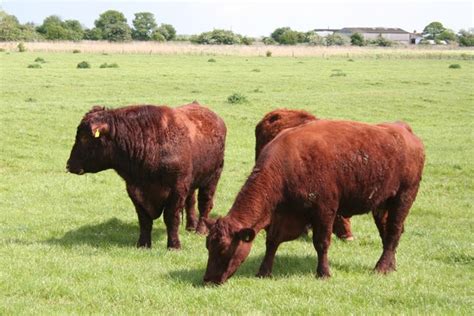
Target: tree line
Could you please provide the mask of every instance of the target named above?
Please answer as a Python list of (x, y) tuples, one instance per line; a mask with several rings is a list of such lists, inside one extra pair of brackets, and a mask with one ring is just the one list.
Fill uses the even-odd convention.
[[(77, 20), (63, 20), (59, 17), (54, 15), (45, 18), (42, 24), (38, 26), (31, 23), (21, 24), (15, 16), (9, 14), (4, 11), (0, 11), (0, 41), (29, 41), (52, 40), (69, 40), (73, 41), (88, 40), (105, 40), (113, 42), (121, 42), (134, 40), (139, 41), (154, 41), (161, 42), (175, 40), (188, 41), (198, 44), (218, 44), (231, 45), (235, 44), (250, 45), (255, 42), (255, 38), (240, 35), (228, 30), (217, 29), (196, 35), (177, 35), (176, 30), (173, 25), (163, 23), (158, 26), (154, 14), (149, 12), (136, 12), (130, 28), (123, 13), (115, 10), (109, 10), (102, 13), (94, 23), (94, 28), (86, 28)], [(301, 32), (293, 30), (289, 27), (276, 28), (268, 37), (264, 37), (260, 40), (267, 45), (294, 45), (299, 44), (329, 46), (342, 45), (364, 46), (368, 45), (383, 46), (393, 46), (393, 42), (381, 36), (373, 40), (365, 40), (362, 34), (354, 33), (349, 37), (339, 33), (335, 33), (322, 36), (315, 31)], [(422, 33), (423, 39), (421, 43), (433, 41), (437, 43), (445, 42), (450, 43), (457, 43), (461, 46), (474, 46), (474, 29), (466, 30), (460, 30), (457, 34), (445, 27), (439, 22), (432, 22), (425, 27)]]
[(102, 13), (95, 22), (93, 28), (84, 28), (78, 20), (67, 20), (63, 21), (60, 17), (53, 15), (45, 18), (41, 25), (36, 26), (32, 23), (20, 24), (17, 18), (13, 15), (8, 14), (4, 11), (0, 11), (0, 41), (12, 41), (21, 40), (26, 41), (49, 40), (70, 40), (74, 41), (87, 40), (105, 40), (113, 42), (119, 42), (135, 40), (142, 41), (168, 41), (176, 38), (176, 30), (171, 24), (165, 24), (157, 25), (156, 20), (153, 14), (149, 12), (143, 12), (135, 13), (132, 23), (133, 27), (129, 26), (123, 13), (113, 10), (109, 10)]

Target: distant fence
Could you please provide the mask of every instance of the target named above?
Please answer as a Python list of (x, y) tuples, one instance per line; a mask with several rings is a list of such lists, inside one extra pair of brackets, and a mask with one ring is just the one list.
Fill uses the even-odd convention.
[[(171, 55), (175, 54), (208, 55), (255, 56), (266, 56), (268, 50), (272, 56), (314, 57), (329, 57), (336, 56), (350, 58), (356, 57), (367, 58), (420, 58), (443, 59), (474, 59), (474, 48), (461, 48), (449, 46), (445, 47), (437, 46), (401, 46), (385, 48), (381, 47), (372, 47), (332, 46), (328, 47), (299, 45), (293, 46), (280, 46), (257, 44), (248, 46), (242, 45), (200, 45), (183, 42), (168, 42), (164, 43), (154, 42), (124, 42), (118, 43), (102, 41), (82, 41), (78, 42), (64, 41), (50, 42), (29, 42), (25, 43), (27, 50), (37, 52), (71, 52), (75, 50), (86, 53), (157, 54)], [(0, 47), (8, 51), (16, 51), (18, 42), (0, 42)]]

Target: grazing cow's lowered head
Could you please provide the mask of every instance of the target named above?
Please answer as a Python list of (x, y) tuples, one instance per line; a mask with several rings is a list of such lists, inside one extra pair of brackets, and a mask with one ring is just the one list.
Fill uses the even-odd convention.
[(113, 143), (111, 140), (113, 130), (108, 120), (107, 111), (102, 107), (94, 106), (82, 119), (77, 129), (76, 138), (66, 167), (69, 172), (80, 175), (87, 173), (94, 173), (111, 168), (113, 154)]
[(255, 230), (251, 228), (247, 228), (235, 229), (226, 219), (220, 218), (213, 225), (211, 221), (207, 222), (210, 230), (206, 240), (206, 245), (209, 255), (207, 267), (204, 278), (205, 283), (221, 284), (234, 274), (237, 269), (247, 257), (251, 249), (251, 246), (256, 234)]

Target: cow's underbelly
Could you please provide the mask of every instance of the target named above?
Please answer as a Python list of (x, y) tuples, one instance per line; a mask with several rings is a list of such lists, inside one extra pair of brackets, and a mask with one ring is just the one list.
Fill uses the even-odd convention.
[(156, 218), (160, 217), (167, 203), (170, 193), (170, 188), (157, 184), (152, 184), (142, 187), (142, 204), (145, 210), (152, 219), (156, 219)]

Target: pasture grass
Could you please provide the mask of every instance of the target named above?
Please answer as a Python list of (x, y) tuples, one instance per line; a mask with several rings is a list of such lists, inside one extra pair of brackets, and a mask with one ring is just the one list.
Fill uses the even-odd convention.
[[(450, 60), (339, 57), (315, 58), (221, 56), (218, 63), (210, 63), (207, 56), (87, 53), (81, 46), (82, 54), (23, 52), (0, 53), (0, 142), (0, 314), (403, 314), (472, 314), (474, 292), (473, 181), (474, 61), (460, 58), (454, 61), (463, 67), (454, 72), (449, 68)], [(77, 125), (85, 112), (97, 104), (115, 107), (131, 104), (157, 104), (180, 105), (194, 101), (206, 104), (224, 118), (228, 128), (225, 166), (211, 216), (224, 215), (253, 166), (255, 125), (266, 112), (279, 107), (305, 109), (322, 118), (359, 120), (372, 123), (399, 120), (408, 122), (425, 143), (427, 159), (420, 192), (407, 220), (398, 250), (398, 271), (387, 276), (376, 275), (371, 271), (381, 253), (381, 245), (375, 225), (369, 215), (353, 217), (354, 243), (333, 239), (329, 254), (333, 278), (321, 280), (315, 278), (316, 255), (309, 236), (283, 244), (277, 255), (272, 279), (258, 279), (254, 276), (263, 257), (265, 233), (260, 233), (247, 260), (225, 286), (203, 287), (202, 282), (207, 256), (203, 237), (180, 229), (182, 251), (167, 251), (165, 226), (161, 218), (154, 223), (153, 250), (134, 249), (139, 232), (134, 209), (126, 194), (123, 181), (112, 171), (78, 176), (65, 173), (65, 164), (74, 140)], [(236, 91), (245, 95), (249, 102), (229, 105), (226, 98)], [(26, 67), (36, 56), (48, 60), (40, 71), (32, 71)], [(87, 71), (76, 71), (76, 65), (86, 59), (93, 67)], [(120, 69), (99, 69), (99, 64), (117, 62)], [(331, 76), (342, 72), (346, 76)]]

